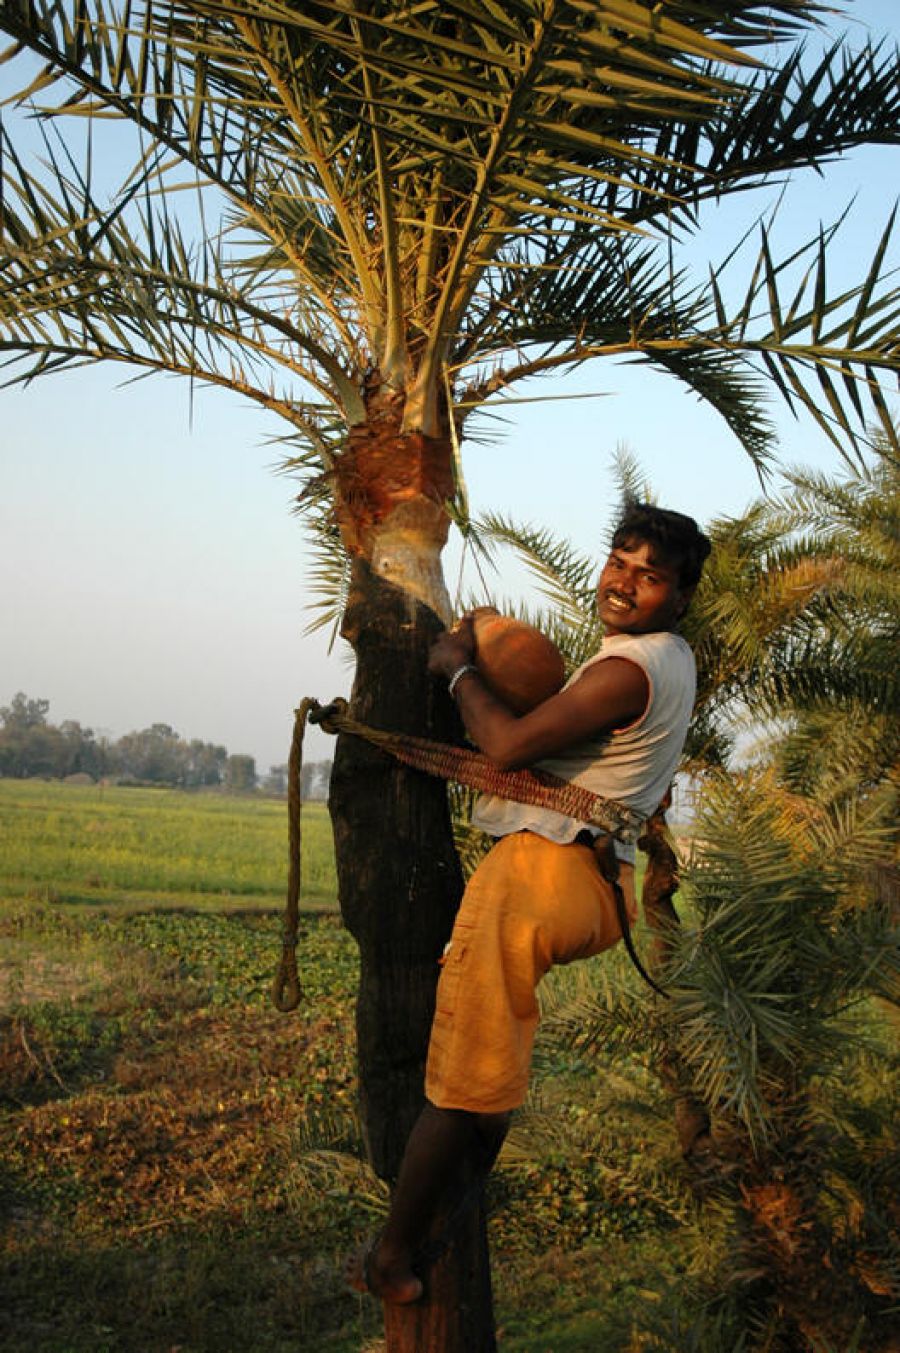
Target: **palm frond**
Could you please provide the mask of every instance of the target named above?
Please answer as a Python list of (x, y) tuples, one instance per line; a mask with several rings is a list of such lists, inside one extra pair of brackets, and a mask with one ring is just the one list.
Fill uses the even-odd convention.
[(477, 792), (466, 786), (451, 781), (448, 785), (448, 798), (453, 826), (454, 843), (464, 877), (468, 880), (494, 843), (484, 832), (472, 825), (471, 818), (477, 796)]
[(574, 626), (582, 625), (593, 604), (593, 593), (596, 582), (596, 561), (575, 549), (571, 544), (548, 529), (519, 525), (501, 513), (488, 513), (482, 517), (479, 524), (483, 536), (496, 544), (512, 546), (526, 562), (542, 592), (567, 621)]
[[(749, 364), (744, 344), (731, 341), (734, 322), (722, 322), (713, 311), (712, 294), (699, 291), (642, 239), (623, 240), (585, 231), (582, 237), (551, 239), (540, 252), (533, 241), (510, 250), (508, 269), (501, 254), (488, 303), (473, 307), (474, 323), (464, 334), (454, 360), (460, 364), (493, 360), (491, 374), (467, 388), (466, 403), (471, 407), (526, 376), (571, 367), (604, 355), (645, 361), (677, 377), (720, 413), (754, 460), (764, 464), (772, 449), (772, 427), (762, 410), (765, 381)], [(514, 358), (505, 365), (496, 365), (510, 352)]]
[(553, 641), (562, 654), (568, 675), (597, 651), (602, 635), (602, 628), (596, 614), (595, 597), (597, 561), (575, 549), (569, 542), (547, 530), (518, 524), (502, 514), (489, 513), (482, 517), (478, 527), (484, 538), (494, 546), (506, 546), (513, 550), (531, 574), (538, 591), (546, 600), (546, 606), (535, 608), (522, 603), (500, 607), (537, 627)]
[(335, 513), (333, 487), (331, 483), (332, 466), (342, 440), (341, 422), (320, 408), (315, 419), (292, 438), (277, 438), (278, 445), (293, 453), (282, 457), (279, 467), (280, 472), (298, 480), (302, 486), (295, 500), (295, 511), (305, 525), (311, 556), (308, 571), (311, 598), (305, 605), (315, 614), (305, 629), (308, 634), (325, 627), (330, 629), (329, 651), (337, 639), (349, 592), (351, 577), (351, 559), (342, 540)]
[[(614, 238), (590, 232), (538, 245), (532, 240), (497, 258), (498, 279), (485, 278), (490, 290), (453, 358), (458, 366), (492, 359), (491, 373), (467, 388), (466, 405), (471, 408), (524, 377), (571, 367), (602, 356), (632, 357), (672, 373), (719, 412), (756, 463), (764, 468), (773, 446), (773, 428), (765, 412), (765, 390), (778, 389), (791, 409), (803, 407), (843, 454), (865, 436), (867, 419), (875, 419), (885, 436), (893, 436), (893, 424), (879, 387), (880, 374), (894, 368), (900, 288), (883, 274), (887, 249), (894, 241), (894, 216), (890, 216), (862, 282), (833, 294), (828, 289), (827, 254), (821, 232), (776, 262), (765, 227), (742, 294), (730, 303), (732, 258), (712, 273), (705, 289), (686, 283), (683, 275), (642, 240)], [(497, 365), (509, 352), (515, 355), (506, 365)]]
[(816, 168), (860, 144), (874, 141), (896, 144), (900, 91), (896, 54), (888, 43), (866, 44), (854, 52), (843, 41), (830, 44), (817, 61), (810, 62), (807, 43), (780, 54), (778, 62), (751, 75), (741, 98), (723, 101), (707, 118), (665, 128), (654, 148), (659, 159), (638, 166), (641, 183), (637, 189), (617, 188), (620, 210), (633, 225), (657, 219), (677, 231), (697, 229), (699, 207), (706, 198), (717, 199), (733, 189), (782, 181), (797, 168)]
[[(335, 337), (326, 316), (317, 325), (304, 313), (300, 321), (274, 308), (265, 274), (236, 282), (219, 240), (208, 240), (204, 250), (190, 246), (164, 207), (158, 219), (147, 187), (151, 164), (110, 212), (97, 203), (88, 177), (65, 166), (48, 140), (47, 151), (55, 177), (55, 191), (27, 171), (5, 131), (0, 130), (4, 188), (0, 216), (6, 244), (3, 262), (4, 288), (0, 306), (0, 348), (8, 362), (30, 362), (21, 378), (99, 358), (174, 373), (236, 389), (295, 422), (310, 420), (291, 389), (278, 393), (274, 373), (304, 383), (347, 414), (361, 408), (356, 382), (332, 355)], [(134, 230), (124, 211), (127, 205), (138, 228)]]
[(286, 1187), (299, 1208), (312, 1196), (328, 1196), (352, 1201), (380, 1219), (388, 1211), (389, 1189), (367, 1162), (362, 1126), (358, 1114), (346, 1109), (307, 1107), (301, 1124), (291, 1136), (290, 1153), (292, 1164), (285, 1181)]
[[(640, 502), (651, 503), (656, 501), (652, 485), (645, 477), (637, 457), (624, 443), (616, 448), (612, 462), (613, 477), (616, 484), (621, 515), (629, 505)], [(609, 542), (615, 528), (614, 523), (610, 528)]]
[[(698, 921), (678, 940), (672, 1016), (681, 1055), (707, 1102), (735, 1115), (754, 1137), (766, 1136), (778, 1111), (777, 1088), (788, 1067), (814, 1067), (820, 1075), (838, 1054), (839, 1036), (823, 1042), (822, 1027), (851, 998), (879, 983), (896, 984), (896, 952), (873, 938), (887, 936), (887, 912), (867, 909), (860, 879), (865, 857), (884, 856), (884, 825), (858, 813), (833, 813), (779, 790), (771, 774), (756, 778), (719, 778), (708, 781), (696, 832), (700, 843), (686, 875)], [(845, 911), (851, 882), (856, 891), (854, 912)]]

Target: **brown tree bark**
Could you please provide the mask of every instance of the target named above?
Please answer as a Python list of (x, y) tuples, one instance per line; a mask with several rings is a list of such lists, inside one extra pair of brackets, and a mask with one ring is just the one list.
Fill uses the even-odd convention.
[[(337, 744), (329, 803), (335, 839), (340, 905), (345, 922), (359, 944), (361, 971), (357, 1013), (360, 1096), (368, 1149), (376, 1173), (389, 1181), (395, 1177), (410, 1128), (422, 1107), (424, 1063), (433, 1010), (438, 964), (461, 895), (462, 877), (453, 844), (445, 783), (409, 769), (357, 739), (341, 735)], [(459, 733), (444, 687), (426, 675), (426, 656), (431, 641), (443, 625), (436, 613), (356, 560), (343, 631), (356, 652), (357, 666), (350, 706), (352, 716), (377, 727), (445, 738)], [(389, 1353), (484, 1353), (495, 1347), (483, 1202), (479, 1194), (460, 1224), (454, 1242), (426, 1275), (426, 1300), (414, 1307), (386, 1309), (385, 1330)]]

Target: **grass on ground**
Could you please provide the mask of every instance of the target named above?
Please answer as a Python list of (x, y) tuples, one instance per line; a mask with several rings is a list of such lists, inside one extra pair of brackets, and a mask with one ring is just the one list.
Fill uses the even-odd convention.
[[(12, 896), (31, 895), (66, 904), (127, 909), (182, 907), (228, 910), (271, 909), (284, 897), (287, 862), (287, 806), (284, 800), (231, 796), (215, 793), (105, 786), (81, 787), (57, 782), (0, 780), (0, 859), (4, 892)], [(303, 899), (307, 909), (334, 908), (334, 861), (326, 806), (311, 802), (303, 808)]]

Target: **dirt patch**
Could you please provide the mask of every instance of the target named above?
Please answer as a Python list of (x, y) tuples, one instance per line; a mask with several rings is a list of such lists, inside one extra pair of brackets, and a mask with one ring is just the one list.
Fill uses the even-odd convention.
[[(282, 1016), (253, 1010), (223, 1013), (206, 1010), (184, 1011), (161, 1042), (145, 1046), (132, 1037), (109, 1061), (103, 1084), (24, 1109), (14, 1136), (13, 1154), (26, 1177), (40, 1173), (75, 1178), (89, 1211), (80, 1221), (92, 1230), (112, 1225), (132, 1231), (209, 1215), (238, 1219), (251, 1198), (277, 1198), (290, 1158), (290, 1145), (300, 1115), (308, 1105), (350, 1106), (354, 1095), (351, 1058), (333, 1056), (339, 1033), (332, 1021), (285, 1022)], [(96, 1200), (102, 1199), (102, 1216), (96, 1213)]]

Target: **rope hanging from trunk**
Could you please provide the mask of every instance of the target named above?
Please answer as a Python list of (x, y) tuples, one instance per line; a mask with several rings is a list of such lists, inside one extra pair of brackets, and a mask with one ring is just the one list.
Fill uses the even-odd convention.
[(290, 858), (281, 963), (272, 988), (273, 1004), (284, 1013), (296, 1008), (301, 996), (296, 962), (299, 916), (301, 837), (301, 778), (303, 733), (309, 720), (331, 734), (346, 733), (358, 736), (414, 769), (519, 803), (549, 809), (602, 829), (609, 843), (600, 864), (614, 891), (627, 949), (642, 975), (657, 991), (661, 990), (641, 966), (632, 945), (617, 873), (611, 838), (630, 843), (636, 841), (644, 820), (630, 808), (542, 770), (502, 771), (482, 753), (416, 736), (372, 728), (349, 716), (347, 700), (338, 697), (325, 707), (309, 696), (296, 709), (288, 775), (289, 841)]
[(302, 832), (302, 751), (303, 737), (310, 712), (320, 707), (315, 699), (306, 697), (295, 711), (294, 726), (288, 766), (288, 815), (289, 861), (286, 905), (282, 925), (282, 955), (271, 993), (273, 1002), (278, 1010), (288, 1013), (298, 1006), (301, 994), (296, 959), (299, 922), (299, 899), (301, 882)]

